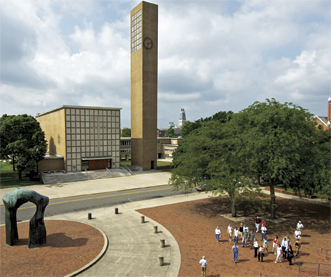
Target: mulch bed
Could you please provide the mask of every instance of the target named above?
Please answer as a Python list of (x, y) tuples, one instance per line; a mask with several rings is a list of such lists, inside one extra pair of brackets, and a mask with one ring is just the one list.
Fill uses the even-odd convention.
[[(242, 247), (239, 239), (239, 256), (237, 265), (233, 260), (232, 247), (233, 243), (228, 241), (226, 229), (229, 224), (239, 227), (240, 223), (247, 224), (250, 230), (254, 230), (254, 220), (257, 214), (251, 214), (239, 221), (234, 221), (221, 215), (231, 213), (231, 207), (229, 202), (226, 198), (217, 197), (201, 200), (138, 210), (142, 214), (160, 223), (171, 232), (179, 244), (181, 255), (181, 264), (179, 276), (201, 276), (199, 261), (204, 254), (208, 262), (207, 276), (257, 276), (261, 273), (270, 276), (317, 276), (317, 270), (318, 264), (308, 264), (304, 262), (330, 264), (330, 260), (326, 258), (325, 250), (330, 248), (330, 208), (314, 204), (306, 203), (277, 197), (276, 202), (278, 206), (276, 215), (286, 220), (271, 222), (266, 214), (268, 231), (267, 236), (269, 243), (269, 251), (271, 251), (273, 238), (276, 233), (281, 240), (284, 236), (289, 235), (294, 246), (294, 233), (297, 222), (301, 220), (304, 225), (302, 243), (302, 253), (295, 258), (297, 265), (289, 266), (287, 259), (281, 263), (275, 264), (275, 255), (270, 253), (265, 256), (263, 263), (257, 261), (252, 250)], [(217, 243), (214, 231), (217, 226), (221, 228), (222, 234), (221, 242)], [(324, 266), (325, 271), (321, 271), (322, 275), (327, 276), (331, 275), (330, 266)], [(299, 273), (299, 261), (305, 266), (317, 268), (309, 271), (303, 267)], [(261, 240), (259, 232), (256, 237)]]
[(0, 276), (64, 276), (73, 272), (83, 267), (97, 257), (102, 250), (104, 245), (104, 237), (100, 231), (89, 225), (77, 222), (60, 220), (45, 220), (45, 224), (47, 233), (47, 239), (46, 244), (40, 247), (32, 249), (27, 248), (28, 242), (29, 222), (17, 223), (18, 228), (19, 240), (14, 246), (10, 246), (6, 245), (6, 241), (5, 226), (0, 226), (0, 245), (1, 251)]

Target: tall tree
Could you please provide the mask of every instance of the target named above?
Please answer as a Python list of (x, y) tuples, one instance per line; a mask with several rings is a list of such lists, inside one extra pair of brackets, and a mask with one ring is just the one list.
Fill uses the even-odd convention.
[[(222, 194), (227, 194), (230, 198), (232, 205), (232, 216), (236, 217), (236, 199), (240, 196), (240, 192), (246, 187), (253, 186), (244, 176), (245, 161), (238, 158), (238, 154), (241, 147), (238, 137), (238, 128), (230, 122), (222, 123), (216, 120), (213, 120), (202, 123), (201, 127), (197, 129), (185, 138), (175, 151), (173, 157), (174, 168), (168, 183), (178, 190), (189, 191), (200, 183), (203, 182), (207, 191), (212, 190), (217, 193)], [(207, 174), (211, 179), (203, 179)]]
[(239, 158), (247, 161), (247, 171), (253, 176), (265, 175), (269, 181), (271, 201), (271, 217), (276, 218), (276, 198), (274, 188), (276, 180), (280, 180), (284, 185), (290, 185), (291, 181), (297, 177), (305, 173), (305, 166), (303, 166), (303, 161), (309, 158), (313, 144), (315, 129), (314, 125), (311, 120), (312, 116), (308, 111), (299, 106), (288, 103), (281, 104), (274, 99), (267, 99), (266, 102), (256, 102), (236, 115), (234, 118), (234, 123), (241, 128), (240, 138), (243, 146), (240, 151)]
[(21, 115), (10, 115), (4, 114), (0, 119), (1, 147), (2, 155), (6, 156), (10, 155), (15, 162), (18, 172), (18, 177), (21, 182), (22, 178), (22, 173), (24, 169), (30, 172), (37, 172), (37, 163), (44, 158), (47, 148), (47, 144), (44, 133), (41, 129), (38, 121), (33, 117), (25, 114)]

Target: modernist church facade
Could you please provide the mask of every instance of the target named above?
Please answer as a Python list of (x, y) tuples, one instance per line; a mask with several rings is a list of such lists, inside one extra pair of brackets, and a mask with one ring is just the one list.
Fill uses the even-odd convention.
[(68, 172), (72, 172), (85, 170), (93, 170), (109, 168), (120, 168), (120, 108), (95, 107), (75, 106), (66, 105), (36, 116), (36, 118), (45, 134), (45, 137), (48, 142), (48, 154), (43, 161), (40, 162), (38, 166), (40, 171), (44, 171), (63, 170)]

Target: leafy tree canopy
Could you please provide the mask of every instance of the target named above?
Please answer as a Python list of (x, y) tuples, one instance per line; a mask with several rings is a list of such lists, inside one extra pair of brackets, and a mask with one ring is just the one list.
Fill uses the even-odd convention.
[(8, 156), (10, 155), (18, 170), (18, 174), (19, 180), (22, 180), (22, 171), (27, 170), (31, 172), (37, 171), (37, 163), (44, 158), (47, 148), (47, 144), (44, 133), (41, 129), (38, 121), (33, 117), (25, 114), (21, 115), (10, 115), (4, 114), (0, 119), (1, 147), (1, 156)]
[[(197, 129), (184, 139), (173, 154), (173, 160), (174, 168), (169, 183), (177, 190), (189, 191), (200, 183), (204, 183), (207, 191), (213, 191), (217, 193), (229, 195), (232, 205), (232, 216), (236, 216), (236, 199), (240, 196), (240, 192), (245, 188), (249, 188), (253, 192), (253, 186), (251, 182), (244, 177), (245, 161), (238, 158), (238, 153), (240, 149), (240, 141), (238, 138), (238, 133), (239, 129), (229, 121), (223, 123), (217, 120), (211, 120), (202, 123), (200, 128)], [(205, 179), (206, 174), (211, 179)]]
[(299, 106), (288, 103), (281, 104), (274, 99), (267, 99), (265, 103), (256, 102), (236, 115), (233, 120), (236, 125), (241, 128), (241, 132), (240, 137), (242, 146), (239, 156), (247, 161), (247, 172), (253, 176), (265, 175), (269, 181), (271, 200), (271, 216), (276, 218), (276, 209), (274, 189), (274, 184), (276, 180), (280, 180), (286, 185), (290, 185), (293, 180), (299, 176), (304, 174), (311, 157), (314, 138), (316, 130), (311, 120), (312, 116), (308, 111)]
[(121, 137), (131, 137), (131, 129), (126, 127), (124, 128), (122, 128), (121, 133)]
[(181, 130), (180, 135), (184, 138), (190, 134), (190, 133), (199, 128), (202, 126), (202, 123), (210, 121), (217, 121), (221, 123), (224, 123), (230, 120), (232, 117), (234, 113), (231, 111), (226, 112), (224, 111), (220, 111), (213, 115), (214, 116), (199, 119), (194, 122), (188, 121), (185, 122)]
[(165, 133), (164, 137), (168, 137), (173, 138), (177, 137), (175, 134), (175, 132), (174, 128), (168, 128), (165, 132)]

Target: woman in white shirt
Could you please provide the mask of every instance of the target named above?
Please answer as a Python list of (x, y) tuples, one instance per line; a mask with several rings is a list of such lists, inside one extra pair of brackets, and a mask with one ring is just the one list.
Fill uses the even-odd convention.
[(277, 261), (282, 262), (281, 260), (281, 256), (280, 258), (282, 252), (282, 248), (280, 244), (278, 244), (277, 250), (277, 254), (275, 263), (279, 262)]

